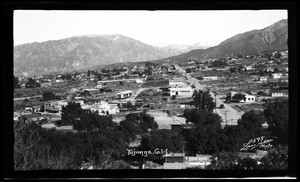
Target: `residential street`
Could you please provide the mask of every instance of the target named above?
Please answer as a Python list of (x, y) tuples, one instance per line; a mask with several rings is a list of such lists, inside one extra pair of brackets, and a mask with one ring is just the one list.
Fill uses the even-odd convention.
[[(230, 106), (225, 103), (224, 103), (217, 97), (216, 96), (217, 107), (216, 111), (221, 117), (223, 121), (222, 125), (227, 125), (225, 124), (232, 125), (237, 125), (237, 120), (241, 118), (241, 116), (243, 113), (237, 111)], [(194, 85), (197, 90), (205, 90), (205, 85), (201, 85), (196, 78), (193, 77), (189, 74), (184, 71), (180, 66), (176, 65), (175, 64), (175, 68), (183, 75), (186, 76), (186, 77), (191, 84)], [(214, 100), (215, 100), (215, 94), (211, 91), (210, 93)], [(222, 109), (217, 108), (222, 104), (224, 105), (224, 108)]]

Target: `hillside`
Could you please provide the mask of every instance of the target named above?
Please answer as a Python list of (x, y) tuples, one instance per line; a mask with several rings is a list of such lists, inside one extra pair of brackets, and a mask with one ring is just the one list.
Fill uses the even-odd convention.
[(14, 75), (37, 75), (56, 72), (65, 72), (88, 68), (99, 65), (103, 65), (126, 62), (137, 62), (154, 60), (176, 55), (181, 53), (180, 51), (173, 49), (160, 48), (146, 44), (134, 39), (120, 35), (103, 35), (99, 36), (95, 35), (86, 35), (82, 36), (77, 36), (59, 40), (54, 40), (38, 43), (37, 42), (19, 45), (14, 47)]
[(198, 49), (176, 56), (171, 57), (166, 59), (181, 61), (189, 60), (190, 59), (199, 60), (209, 58), (223, 58), (228, 56), (233, 57), (240, 55), (250, 55), (261, 52), (278, 50), (279, 51), (288, 49), (287, 41), (288, 39), (288, 22), (285, 18), (285, 20), (281, 20), (263, 29), (259, 30), (254, 30), (236, 35), (222, 42), (218, 45), (214, 47), (211, 47), (207, 49)]

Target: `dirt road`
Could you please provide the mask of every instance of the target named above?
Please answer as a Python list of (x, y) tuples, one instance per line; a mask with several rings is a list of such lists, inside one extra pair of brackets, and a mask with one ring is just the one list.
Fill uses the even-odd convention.
[[(217, 108), (218, 107), (222, 104), (224, 105), (224, 108), (222, 109), (216, 108), (215, 111), (217, 113), (220, 115), (223, 121), (223, 123), (230, 125), (235, 125), (237, 124), (237, 120), (241, 118), (242, 112), (239, 112), (234, 109), (230, 106), (225, 103), (223, 103), (217, 96), (215, 99), (215, 94), (211, 91), (210, 93), (215, 102), (216, 99)], [(175, 67), (182, 75), (186, 77), (191, 84), (195, 86), (195, 89), (200, 90), (205, 90), (205, 85), (201, 85), (196, 78), (192, 77), (190, 74), (186, 73), (184, 69), (177, 65), (175, 65)]]

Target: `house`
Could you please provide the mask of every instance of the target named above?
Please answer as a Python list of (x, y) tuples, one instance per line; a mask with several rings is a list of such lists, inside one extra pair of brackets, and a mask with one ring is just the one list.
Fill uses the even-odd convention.
[(65, 82), (61, 79), (57, 79), (56, 81), (55, 79), (55, 83), (60, 83)]
[(205, 81), (212, 80), (217, 80), (218, 78), (218, 76), (210, 76), (206, 77), (203, 77), (204, 82)]
[(80, 105), (84, 105), (84, 100), (72, 100), (72, 102), (79, 103)]
[(253, 69), (252, 65), (247, 65), (249, 66), (245, 66), (245, 68), (247, 71), (252, 70), (253, 70)]
[(245, 97), (246, 98), (245, 101), (240, 101), (243, 102), (247, 102), (245, 103), (254, 102), (256, 101), (256, 96), (252, 95), (250, 95), (246, 94)]
[(136, 83), (142, 83), (145, 82), (141, 79), (136, 79)]
[(280, 79), (282, 77), (282, 73), (273, 73), (272, 75), (271, 73), (271, 78), (276, 79)]
[(100, 103), (101, 100), (97, 98), (85, 98), (83, 99), (84, 103), (84, 104), (88, 105), (92, 105), (96, 103)]
[(41, 108), (41, 106), (39, 105), (37, 106), (32, 106), (32, 111), (35, 112), (40, 112)]
[(115, 93), (115, 98), (118, 99), (123, 99), (131, 97), (133, 92), (129, 90), (121, 92), (120, 92), (116, 94)]
[(182, 88), (170, 88), (170, 96), (172, 97), (174, 94), (177, 98), (177, 96), (180, 97), (192, 97), (194, 90), (193, 88), (189, 87), (186, 87)]
[(174, 153), (172, 154), (166, 154), (164, 155), (165, 159), (165, 163), (163, 165), (163, 169), (184, 169), (188, 167), (188, 163), (185, 163), (185, 155), (181, 153)]
[(198, 154), (195, 156), (187, 156), (186, 159), (187, 164), (188, 162), (188, 167), (191, 168), (195, 168), (195, 167), (204, 169), (207, 166), (211, 164), (211, 155), (206, 155)]
[(98, 89), (84, 89), (83, 92), (84, 95), (93, 95), (101, 93), (100, 92), (100, 90)]
[(165, 163), (163, 164), (163, 168), (166, 169), (178, 169), (195, 168), (195, 167), (199, 168), (199, 167), (203, 169), (211, 163), (211, 155), (202, 155), (198, 154), (195, 156), (185, 156), (184, 154), (180, 153), (175, 153), (171, 154), (166, 154), (164, 155), (165, 159)]
[(62, 109), (62, 106), (66, 106), (68, 105), (68, 101), (64, 100), (54, 100), (50, 101), (44, 102), (44, 111), (46, 112), (57, 113), (61, 113)]
[(288, 96), (288, 91), (286, 90), (271, 90), (270, 93), (272, 97), (284, 97)]
[(115, 114), (120, 112), (118, 107), (117, 104), (109, 104), (108, 102), (102, 101), (100, 103), (96, 103), (92, 105), (84, 105), (80, 107), (85, 110), (89, 110), (93, 112), (97, 112), (100, 115), (110, 115)]
[(268, 81), (268, 77), (266, 76), (261, 76), (259, 79), (259, 81), (266, 83)]

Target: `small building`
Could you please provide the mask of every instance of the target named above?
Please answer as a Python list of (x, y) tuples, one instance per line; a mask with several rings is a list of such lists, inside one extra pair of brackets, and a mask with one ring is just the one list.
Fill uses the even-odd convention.
[(172, 97), (174, 94), (177, 98), (177, 96), (180, 97), (192, 97), (194, 90), (194, 89), (190, 87), (187, 87), (183, 88), (170, 88), (170, 96)]
[(92, 105), (82, 105), (81, 108), (85, 110), (90, 110), (90, 111), (98, 113), (100, 115), (109, 115), (116, 114), (120, 112), (118, 107), (117, 104), (109, 104), (108, 102), (102, 101), (100, 103), (96, 103)]
[(170, 154), (166, 154), (164, 155), (165, 159), (165, 163), (184, 163), (185, 161), (185, 155), (182, 153), (172, 153)]
[(271, 90), (270, 93), (272, 97), (284, 97), (288, 96), (288, 91), (286, 90)]
[(85, 98), (83, 99), (84, 103), (84, 104), (91, 105), (95, 104), (96, 103), (100, 103), (101, 99), (95, 98)]
[(115, 98), (118, 99), (123, 99), (131, 97), (133, 92), (129, 90), (121, 92), (120, 92), (116, 94), (115, 93)]
[(218, 76), (206, 76), (208, 77), (203, 77), (204, 82), (205, 81), (212, 80), (217, 80), (218, 78)]
[(270, 75), (272, 76), (271, 77), (274, 79), (280, 79), (282, 77), (282, 73), (274, 73)]
[(259, 79), (259, 81), (266, 83), (268, 81), (268, 77), (266, 76), (261, 76)]
[(62, 109), (62, 106), (66, 106), (68, 105), (68, 101), (64, 100), (54, 100), (50, 101), (44, 102), (44, 110), (45, 112), (56, 113), (61, 113)]
[(136, 83), (142, 83), (145, 82), (141, 79), (136, 79)]
[(243, 101), (243, 100), (239, 102), (243, 102), (249, 103), (250, 102), (255, 102), (256, 100), (256, 96), (252, 95), (245, 95), (245, 98), (247, 98)]
[(251, 70), (253, 70), (253, 69), (252, 65), (249, 65), (244, 68), (248, 71)]
[(84, 89), (83, 92), (84, 95), (91, 95), (89, 96), (93, 95), (101, 93), (100, 92), (100, 90), (98, 89)]

